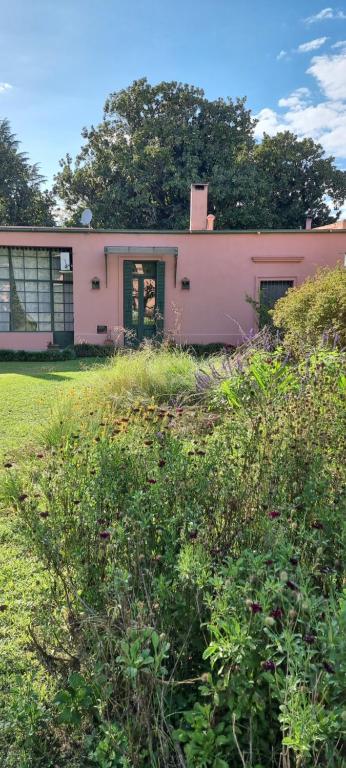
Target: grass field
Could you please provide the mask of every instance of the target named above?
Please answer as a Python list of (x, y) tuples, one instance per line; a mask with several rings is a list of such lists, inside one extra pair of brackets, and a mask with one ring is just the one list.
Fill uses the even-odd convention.
[(92, 380), (95, 370), (100, 366), (100, 361), (94, 358), (85, 360), (75, 360), (44, 363), (0, 363), (0, 462), (4, 457), (10, 458), (24, 451), (28, 446), (38, 443), (40, 430), (51, 413), (52, 409), (62, 393), (67, 393), (75, 387), (87, 384)]

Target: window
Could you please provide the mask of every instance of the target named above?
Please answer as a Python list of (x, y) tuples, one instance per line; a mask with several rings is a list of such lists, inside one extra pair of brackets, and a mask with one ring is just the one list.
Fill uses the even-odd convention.
[(262, 329), (265, 325), (269, 325), (272, 323), (272, 319), (268, 311), (272, 309), (278, 299), (284, 296), (289, 288), (293, 287), (293, 280), (260, 280), (259, 310), (259, 325)]
[(0, 247), (0, 331), (32, 331), (73, 330), (73, 295), (72, 272), (61, 274), (60, 251), (56, 249)]

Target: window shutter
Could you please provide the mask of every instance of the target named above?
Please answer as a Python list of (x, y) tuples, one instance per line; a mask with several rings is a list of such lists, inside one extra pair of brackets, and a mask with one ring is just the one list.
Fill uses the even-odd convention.
[(162, 337), (164, 329), (164, 320), (165, 298), (165, 261), (157, 262), (157, 295), (156, 300), (158, 317), (156, 323), (156, 331), (158, 337)]
[(132, 261), (124, 261), (123, 268), (124, 294), (124, 327), (127, 331), (131, 328), (132, 322)]

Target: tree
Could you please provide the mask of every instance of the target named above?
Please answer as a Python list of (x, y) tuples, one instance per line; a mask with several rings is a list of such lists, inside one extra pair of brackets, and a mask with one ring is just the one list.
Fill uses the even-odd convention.
[(0, 122), (0, 225), (24, 225), (49, 226), (55, 225), (52, 210), (54, 200), (52, 194), (41, 189), (44, 179), (40, 174), (36, 164), (31, 165), (26, 155), (18, 150), (19, 142), (11, 131), (9, 121), (3, 118)]
[(248, 210), (245, 206), (253, 180), (253, 170), (249, 157), (254, 146), (253, 132), (254, 124), (243, 100), (225, 100), (208, 101), (201, 89), (172, 82), (151, 86), (145, 78), (133, 83), (129, 88), (110, 95), (106, 102), (103, 122), (97, 127), (82, 131), (86, 142), (74, 163), (69, 155), (61, 162), (61, 172), (57, 175), (55, 189), (63, 201), (72, 222), (78, 222), (82, 207), (92, 206), (95, 225), (107, 227), (187, 228), (189, 214), (189, 187), (192, 182), (210, 181), (210, 208), (216, 212), (219, 226), (247, 226)]
[(299, 140), (289, 131), (276, 134), (273, 138), (265, 134), (262, 143), (255, 148), (255, 159), (258, 182), (259, 225), (274, 228), (304, 228), (307, 216), (311, 216), (314, 227), (335, 221), (326, 200), (326, 196), (330, 199), (339, 213), (346, 196), (346, 174), (335, 167), (333, 157), (324, 157), (323, 147), (309, 138)]
[(55, 190), (63, 202), (69, 218), (68, 223), (78, 223), (83, 207), (92, 207), (94, 226), (121, 228), (187, 228), (189, 215), (189, 189), (192, 182), (210, 182), (210, 211), (216, 214), (216, 225), (220, 228), (246, 228), (295, 227), (304, 226), (306, 216), (311, 211), (316, 223), (328, 223), (332, 217), (323, 197), (327, 194), (338, 207), (346, 193), (345, 175), (336, 169), (331, 158), (324, 158), (322, 148), (309, 139), (300, 141), (290, 133), (280, 134), (272, 140), (268, 135), (258, 147), (254, 138), (255, 121), (246, 107), (244, 99), (208, 100), (201, 89), (175, 82), (163, 82), (153, 86), (142, 78), (126, 88), (110, 95), (105, 104), (103, 120), (98, 126), (82, 130), (85, 143), (75, 161), (68, 154), (61, 162), (61, 169), (55, 179)]

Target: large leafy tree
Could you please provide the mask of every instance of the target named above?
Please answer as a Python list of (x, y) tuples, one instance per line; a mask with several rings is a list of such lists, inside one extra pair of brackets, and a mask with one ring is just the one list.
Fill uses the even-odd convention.
[(289, 131), (276, 134), (273, 138), (265, 134), (262, 141), (255, 149), (255, 161), (258, 186), (259, 225), (274, 228), (286, 228), (305, 227), (306, 216), (311, 216), (314, 226), (325, 224), (335, 221), (326, 199), (332, 202), (338, 214), (346, 196), (346, 174), (335, 167), (333, 157), (325, 157), (322, 146), (309, 138), (299, 140)]
[(188, 225), (189, 201), (189, 187), (192, 182), (210, 181), (210, 204), (217, 212), (219, 226), (246, 226), (248, 213), (246, 205), (253, 183), (253, 169), (249, 159), (254, 145), (253, 134), (254, 123), (243, 101), (207, 100), (201, 89), (172, 82), (163, 82), (153, 87), (143, 79), (133, 83), (129, 88), (110, 95), (106, 102), (103, 121), (98, 127), (83, 131), (85, 143), (74, 164), (69, 155), (61, 163), (61, 170), (56, 179), (56, 191), (62, 199), (72, 221), (77, 223), (82, 207), (89, 206), (93, 209), (93, 225), (109, 227), (184, 228)]
[(99, 126), (83, 130), (84, 144), (75, 161), (68, 155), (61, 162), (61, 169), (56, 178), (55, 190), (62, 200), (70, 223), (77, 223), (82, 209), (87, 206), (93, 208), (93, 226), (121, 228), (187, 228), (189, 212), (189, 188), (191, 183), (208, 181), (210, 185), (210, 210), (216, 214), (218, 228), (302, 227), (310, 210), (317, 223), (330, 221), (330, 212), (324, 200), (325, 193), (338, 205), (345, 194), (345, 176), (334, 167), (332, 158), (324, 158), (322, 149), (311, 140), (300, 141), (289, 132), (274, 138), (266, 137), (261, 145), (256, 145), (254, 137), (255, 122), (243, 100), (208, 100), (201, 89), (173, 82), (162, 82), (154, 87), (141, 78), (126, 89), (111, 94), (105, 104), (103, 120)]
[(0, 123), (0, 225), (26, 225), (49, 226), (55, 225), (52, 212), (53, 204), (53, 197), (51, 193), (42, 190), (43, 177), (39, 173), (37, 165), (31, 165), (26, 155), (18, 150), (19, 143), (11, 130), (8, 120), (2, 119)]

